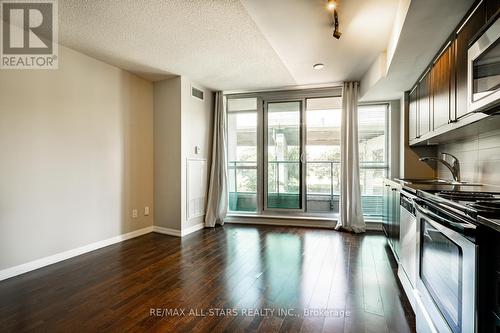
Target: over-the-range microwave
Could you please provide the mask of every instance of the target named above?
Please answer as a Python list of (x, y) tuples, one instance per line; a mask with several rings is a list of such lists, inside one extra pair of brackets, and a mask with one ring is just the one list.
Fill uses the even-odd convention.
[(468, 106), (470, 112), (498, 113), (500, 109), (500, 20), (496, 19), (493, 23), (488, 26), (477, 40), (468, 48)]

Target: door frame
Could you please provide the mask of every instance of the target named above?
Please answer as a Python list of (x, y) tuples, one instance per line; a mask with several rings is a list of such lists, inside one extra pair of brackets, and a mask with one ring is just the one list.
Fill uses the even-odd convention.
[[(304, 89), (284, 90), (253, 91), (237, 92), (233, 91), (225, 92), (226, 99), (253, 98), (257, 98), (257, 114), (258, 120), (257, 137), (257, 173), (258, 177), (257, 186), (257, 208), (255, 213), (238, 212), (238, 214), (245, 215), (252, 215), (256, 214), (262, 216), (285, 215), (311, 217), (321, 217), (332, 218), (327, 214), (307, 213), (307, 201), (306, 170), (304, 172), (304, 178), (302, 176), (303, 199), (306, 203), (303, 203), (304, 211), (292, 210), (293, 211), (281, 210), (272, 210), (274, 211), (265, 210), (264, 207), (266, 201), (264, 197), (265, 191), (265, 166), (265, 151), (267, 144), (265, 141), (265, 122), (264, 101), (285, 100), (302, 100), (305, 113), (306, 100), (310, 98), (335, 97), (342, 97), (342, 85), (337, 86), (321, 87)], [(303, 130), (304, 146), (306, 141), (306, 127), (304, 123)], [(306, 163), (302, 163), (305, 169), (307, 165), (307, 160)]]
[[(306, 211), (305, 202), (305, 164), (304, 160), (305, 156), (305, 98), (272, 98), (270, 99), (263, 99), (263, 121), (262, 125), (263, 139), (263, 164), (261, 169), (263, 174), (262, 182), (263, 196), (262, 210), (265, 212), (296, 213), (303, 213)], [(267, 117), (268, 113), (268, 105), (274, 103), (286, 103), (289, 102), (299, 102), (299, 186), (299, 192), (300, 208), (269, 208), (268, 205), (268, 127)]]

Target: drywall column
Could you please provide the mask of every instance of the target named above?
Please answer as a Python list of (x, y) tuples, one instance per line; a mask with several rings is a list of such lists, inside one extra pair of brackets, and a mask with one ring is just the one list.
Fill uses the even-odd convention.
[(154, 83), (154, 179), (155, 183), (154, 190), (154, 225), (181, 232), (181, 216), (182, 208), (181, 199), (182, 195), (181, 162), (182, 155), (181, 150), (181, 77), (174, 78)]
[[(188, 159), (198, 159), (205, 160), (205, 183), (193, 184), (199, 187), (196, 192), (205, 193), (206, 199), (208, 188), (208, 176), (210, 168), (212, 143), (213, 107), (214, 103), (213, 98), (213, 92), (202, 86), (192, 82), (186, 77), (181, 77), (182, 95), (181, 114), (182, 128), (181, 142), (182, 144), (182, 204), (182, 221), (181, 226), (184, 233), (201, 228), (204, 221), (204, 215), (197, 214), (189, 215), (187, 198), (188, 194), (187, 183), (187, 163)], [(197, 97), (192, 95), (192, 87), (203, 92), (203, 100)]]
[[(205, 181), (199, 184), (199, 192), (207, 193), (208, 176), (210, 164), (213, 114), (213, 92), (199, 85), (192, 83), (187, 77), (176, 77), (174, 78), (154, 83), (154, 129), (155, 173), (155, 226), (168, 229), (163, 231), (176, 235), (183, 235), (203, 226), (204, 215), (199, 214), (190, 217), (188, 213), (187, 190), (187, 164), (189, 159), (205, 160)], [(192, 86), (203, 91), (203, 100), (191, 95)]]

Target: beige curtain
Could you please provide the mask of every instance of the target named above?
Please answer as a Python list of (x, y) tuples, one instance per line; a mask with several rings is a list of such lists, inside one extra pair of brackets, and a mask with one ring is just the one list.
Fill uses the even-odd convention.
[(207, 209), (205, 219), (205, 227), (213, 227), (217, 224), (223, 224), (227, 213), (228, 203), (227, 174), (226, 152), (227, 142), (226, 114), (224, 104), (224, 97), (222, 92), (215, 92), (215, 103), (212, 150), (211, 167), (209, 185), (209, 190), (207, 204)]
[(346, 82), (343, 84), (342, 101), (341, 145), (341, 186), (340, 205), (339, 220), (336, 227), (337, 231), (338, 229), (359, 233), (365, 231), (365, 225), (361, 203), (361, 195), (360, 184), (358, 134), (358, 98), (359, 82)]

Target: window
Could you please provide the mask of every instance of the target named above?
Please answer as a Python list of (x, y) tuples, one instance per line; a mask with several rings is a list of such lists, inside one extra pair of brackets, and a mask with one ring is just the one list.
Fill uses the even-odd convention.
[(339, 212), (340, 185), (340, 139), (341, 117), (341, 97), (328, 97), (326, 98), (311, 98), (306, 100), (306, 168), (307, 212), (312, 213), (322, 213), (335, 214)]
[(228, 133), (228, 174), (229, 196), (229, 211), (240, 211), (255, 212), (257, 209), (257, 144), (258, 140), (257, 133), (258, 126), (257, 105), (257, 98), (244, 98), (240, 99), (228, 99), (227, 107)]
[[(341, 142), (341, 103), (340, 90), (333, 90), (328, 93), (316, 94), (312, 96), (283, 92), (279, 96), (262, 94), (227, 97), (229, 211), (234, 212), (242, 212), (280, 214), (292, 214), (334, 216), (338, 214), (340, 198)], [(388, 174), (388, 104), (375, 104), (358, 106), (360, 177), (362, 197), (362, 205), (366, 220), (380, 220), (382, 215), (382, 181)]]
[(388, 137), (387, 133), (388, 127), (388, 104), (379, 104), (377, 105), (362, 105), (358, 107), (358, 131), (359, 147), (360, 169), (360, 181), (362, 197), (362, 205), (365, 218), (377, 220), (381, 219), (382, 213), (382, 186), (383, 179), (387, 176), (389, 168), (388, 161)]

